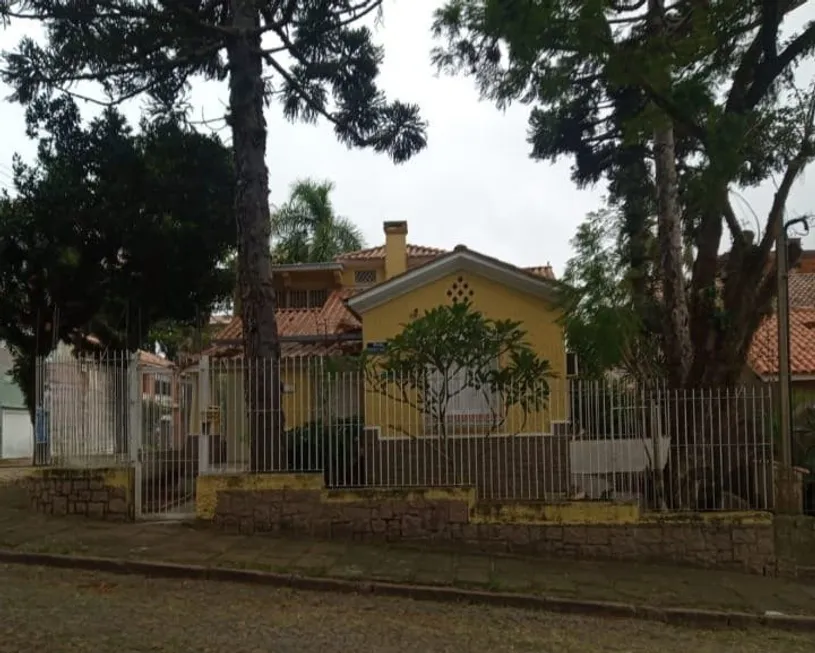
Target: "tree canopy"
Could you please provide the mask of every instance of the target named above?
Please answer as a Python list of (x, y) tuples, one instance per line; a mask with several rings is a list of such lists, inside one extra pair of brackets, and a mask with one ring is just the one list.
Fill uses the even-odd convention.
[(330, 194), (335, 185), (329, 181), (319, 182), (307, 178), (293, 184), (288, 201), (272, 213), (273, 261), (280, 264), (329, 262), (338, 255), (363, 248), (364, 242), (361, 232), (351, 220), (335, 213)]
[[(76, 92), (76, 82), (89, 81), (100, 83), (110, 103), (118, 103), (144, 94), (150, 98), (153, 110), (162, 113), (183, 111), (190, 82), (196, 78), (229, 82), (228, 121), (231, 130), (237, 180), (234, 207), (237, 230), (239, 300), (245, 357), (268, 361), (274, 379), (280, 352), (269, 251), (270, 223), (265, 106), (279, 100), (286, 118), (311, 122), (323, 117), (333, 125), (337, 139), (351, 147), (368, 147), (402, 163), (426, 146), (425, 126), (415, 105), (388, 100), (376, 84), (384, 54), (365, 22), (379, 11), (383, 0), (185, 0), (179, 3), (156, 0), (10, 0), (0, 5), (0, 18), (39, 21), (47, 29), (45, 45), (25, 37), (14, 52), (6, 53), (2, 79), (13, 86), (15, 99), (25, 103), (58, 91)], [(281, 408), (280, 383), (273, 380), (264, 392), (247, 393), (254, 468), (285, 457), (274, 452), (286, 423)], [(273, 153), (285, 161), (285, 153)]]
[(209, 314), (212, 305), (230, 294), (233, 283), (228, 271), (219, 265), (234, 246), (233, 199), (235, 178), (229, 150), (215, 137), (193, 133), (170, 119), (143, 123), (139, 131), (132, 129), (118, 112), (111, 108), (85, 126), (74, 102), (66, 97), (33, 103), (28, 112), (30, 134), (38, 139), (38, 154), (34, 164), (15, 163), (15, 195), (0, 198), (0, 339), (9, 344), (19, 365), (22, 386), (31, 397), (34, 357), (47, 355), (59, 341), (86, 348), (91, 334), (102, 349), (131, 350), (150, 345), (151, 328), (160, 322), (194, 323), (200, 314)]
[[(748, 2), (741, 0), (620, 0), (529, 2), (518, 0), (450, 0), (436, 13), (434, 31), (440, 43), (433, 56), (440, 69), (473, 76), (483, 96), (502, 106), (514, 101), (530, 104), (529, 137), (532, 157), (543, 160), (572, 157), (574, 180), (581, 185), (607, 180), (611, 205), (622, 212), (620, 251), (629, 270), (637, 303), (649, 289), (646, 280), (656, 275), (661, 340), (672, 381), (678, 385), (732, 382), (742, 371), (750, 341), (762, 317), (770, 311), (776, 287), (773, 248), (780, 230), (791, 185), (815, 155), (812, 88), (796, 88), (793, 68), (815, 51), (815, 23), (810, 22), (796, 33), (780, 36), (786, 17), (808, 1)], [(777, 193), (758, 237), (740, 223), (731, 203), (730, 189), (756, 185), (774, 178), (778, 179)], [(725, 265), (719, 255), (726, 234), (732, 242)]]
[(44, 24), (47, 38), (43, 45), (26, 36), (13, 52), (6, 53), (2, 79), (14, 88), (14, 98), (25, 104), (58, 91), (76, 92), (76, 82), (99, 82), (110, 104), (146, 94), (154, 111), (164, 113), (184, 110), (192, 79), (229, 80), (228, 122), (231, 126), (237, 178), (235, 204), (238, 233), (239, 279), (246, 351), (249, 356), (276, 357), (279, 353), (268, 253), (270, 223), (264, 106), (272, 100), (279, 101), (287, 118), (312, 122), (321, 117), (330, 121), (339, 140), (353, 147), (369, 147), (388, 154), (399, 163), (425, 146), (425, 128), (415, 105), (388, 101), (375, 84), (384, 51), (373, 43), (371, 30), (363, 23), (380, 9), (381, 0), (196, 0), (172, 3), (137, 0), (104, 0), (82, 4), (69, 0), (13, 0), (2, 5), (0, 15), (15, 21), (33, 20)]
[(619, 245), (621, 213), (615, 210), (605, 210), (588, 216), (580, 225), (572, 242), (575, 252), (567, 264), (563, 280), (562, 291), (564, 302), (564, 329), (569, 349), (578, 355), (581, 378), (598, 379), (611, 370), (628, 374), (639, 379), (664, 376), (653, 307), (635, 305), (632, 280)]

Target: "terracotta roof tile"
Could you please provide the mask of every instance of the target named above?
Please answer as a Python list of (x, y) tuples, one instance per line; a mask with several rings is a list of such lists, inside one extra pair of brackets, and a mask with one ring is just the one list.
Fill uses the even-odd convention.
[(156, 354), (142, 350), (138, 351), (139, 357), (139, 362), (146, 365), (157, 367), (167, 368), (174, 367), (173, 363), (165, 358)]
[[(359, 250), (343, 254), (336, 257), (335, 260), (339, 261), (352, 260), (376, 260), (385, 258), (385, 245)], [(448, 252), (438, 248), (407, 244), (406, 249), (409, 258), (434, 258)]]
[[(338, 341), (316, 342), (281, 342), (281, 358), (301, 358), (313, 356), (325, 356), (360, 353), (361, 341)], [(219, 359), (240, 359), (244, 356), (241, 346), (222, 346), (211, 348), (203, 353)]]
[[(811, 308), (791, 308), (790, 313), (790, 367), (792, 375), (806, 375), (815, 374), (815, 307)], [(777, 375), (778, 369), (777, 319), (773, 316), (764, 321), (760, 326), (755, 335), (749, 353), (749, 362), (753, 370), (760, 375)]]
[(815, 273), (797, 273), (789, 275), (789, 302), (791, 307), (811, 307), (815, 308)]
[[(332, 292), (323, 306), (319, 309), (281, 309), (277, 311), (278, 332), (281, 337), (305, 336), (328, 337), (357, 331), (362, 327), (359, 321), (348, 309), (345, 304), (346, 299), (356, 293), (357, 289), (339, 289)], [(215, 345), (204, 353), (211, 354), (228, 352), (235, 348), (234, 341), (239, 341), (242, 337), (242, 324), (239, 316), (234, 316), (228, 325), (214, 337)], [(303, 352), (296, 354), (289, 353), (285, 355), (307, 355), (309, 343), (290, 343), (283, 343), (283, 349), (293, 350), (292, 345), (299, 345)], [(319, 343), (322, 348), (326, 347), (326, 343)], [(221, 344), (217, 341), (233, 341)]]
[(549, 279), (555, 279), (555, 275), (551, 266), (547, 264), (548, 265), (542, 266), (537, 266), (522, 268), (524, 271)]

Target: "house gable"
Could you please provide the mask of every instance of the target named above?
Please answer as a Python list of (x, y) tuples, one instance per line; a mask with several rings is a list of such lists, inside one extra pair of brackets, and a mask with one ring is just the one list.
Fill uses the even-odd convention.
[(459, 245), (450, 253), (375, 286), (360, 293), (348, 300), (348, 307), (357, 314), (361, 314), (412, 292), (421, 287), (438, 281), (458, 272), (477, 275), (518, 291), (542, 299), (552, 308), (557, 308), (559, 284), (549, 277), (519, 268), (471, 250)]
[[(355, 297), (348, 300), (348, 305), (361, 317), (363, 346), (372, 350), (400, 333), (407, 323), (435, 307), (461, 301), (469, 301), (475, 309), (491, 319), (518, 321), (526, 334), (526, 339), (535, 352), (550, 363), (554, 376), (565, 379), (566, 365), (565, 341), (561, 319), (562, 312), (552, 296), (556, 294), (552, 281), (536, 278), (528, 283), (523, 272), (519, 275), (496, 274), (493, 267), (478, 265), (480, 255), (469, 256), (460, 251), (450, 255), (447, 265), (437, 266), (417, 279), (411, 270), (381, 286), (391, 285), (390, 292), (377, 295), (360, 309)], [(363, 293), (374, 295), (377, 287)]]

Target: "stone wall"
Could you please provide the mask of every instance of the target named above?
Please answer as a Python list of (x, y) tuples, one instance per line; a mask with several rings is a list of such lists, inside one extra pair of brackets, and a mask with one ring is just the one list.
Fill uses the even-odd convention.
[(803, 576), (815, 579), (815, 517), (801, 515), (797, 516), (777, 515), (774, 520), (775, 540), (775, 551), (779, 566), (783, 568), (785, 575)]
[[(608, 511), (607, 504), (596, 503), (600, 510), (594, 511), (590, 502), (574, 505), (525, 507), (526, 521), (506, 510), (488, 514), (476, 508), (474, 491), (463, 489), (435, 489), (408, 491), (332, 491), (290, 487), (278, 489), (224, 489), (217, 492), (213, 517), (215, 526), (226, 531), (244, 533), (294, 533), (317, 537), (389, 542), (427, 541), (475, 550), (544, 556), (661, 562), (741, 570), (757, 573), (775, 573), (773, 526), (770, 516), (752, 515), (734, 519), (704, 517), (658, 520), (640, 516), (635, 506), (618, 514)], [(569, 522), (569, 518), (582, 518), (584, 523)]]
[(571, 478), (569, 454), (569, 439), (564, 436), (545, 436), (527, 435), (511, 437), (490, 436), (437, 439), (426, 437), (414, 438), (382, 439), (376, 433), (366, 432), (364, 441), (365, 484), (388, 487), (401, 486), (467, 486), (475, 488), (480, 498), (553, 500), (562, 498), (570, 492)]
[(133, 484), (133, 470), (127, 468), (71, 469), (49, 468), (34, 472), (26, 481), (31, 505), (35, 510), (48, 514), (59, 515), (75, 514), (103, 520), (125, 521), (134, 519)]

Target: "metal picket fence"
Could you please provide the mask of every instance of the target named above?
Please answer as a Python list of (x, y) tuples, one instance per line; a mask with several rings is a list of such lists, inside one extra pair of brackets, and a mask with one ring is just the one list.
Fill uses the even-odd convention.
[(411, 378), (367, 371), (318, 357), (291, 357), (275, 362), (239, 358), (203, 359), (186, 369), (145, 364), (136, 357), (50, 358), (39, 363), (40, 424), (36, 428), (43, 463), (73, 466), (136, 465), (141, 515), (186, 516), (194, 511), (197, 475), (290, 471), (322, 473), (328, 488), (472, 486), (482, 501), (537, 501), (592, 500), (636, 501), (649, 510), (708, 510), (773, 509), (773, 389), (765, 384), (710, 390), (669, 390), (665, 385), (612, 381), (597, 382), (574, 379), (530, 379), (498, 383), (463, 369), (443, 377), (430, 373)]

